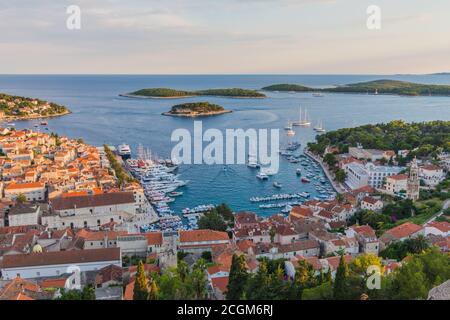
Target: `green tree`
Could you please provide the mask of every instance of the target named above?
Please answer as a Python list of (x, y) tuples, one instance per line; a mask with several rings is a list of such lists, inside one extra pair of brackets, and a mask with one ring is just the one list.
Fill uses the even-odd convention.
[(345, 297), (346, 297), (347, 284), (347, 280), (349, 276), (349, 271), (347, 263), (345, 262), (344, 255), (341, 255), (339, 265), (336, 271), (336, 275), (334, 285), (333, 291), (333, 295), (335, 299), (341, 299)]
[(227, 288), (227, 293), (226, 298), (229, 300), (237, 300), (241, 298), (244, 292), (245, 287), (249, 276), (246, 268), (246, 264), (244, 255), (239, 255), (234, 254), (232, 258), (232, 262), (229, 277), (229, 282)]
[(151, 281), (149, 293), (148, 298), (150, 300), (158, 300), (159, 298), (159, 289), (156, 280), (152, 279)]
[(346, 172), (342, 169), (338, 169), (337, 171), (336, 169), (335, 175), (336, 181), (340, 183), (344, 183), (346, 178)]
[(227, 225), (225, 221), (222, 216), (218, 213), (217, 209), (213, 209), (208, 212), (207, 212), (199, 219), (198, 223), (199, 229), (208, 229), (220, 231), (226, 231), (227, 227)]
[(89, 285), (84, 287), (81, 293), (81, 300), (96, 300), (95, 289), (93, 286)]
[(144, 265), (142, 261), (139, 261), (139, 263), (137, 269), (136, 278), (134, 286), (133, 300), (147, 300), (148, 298), (149, 293), (148, 288), (148, 280), (145, 274)]
[(22, 204), (26, 202), (27, 201), (27, 197), (23, 194), (21, 193), (17, 196), (16, 200), (17, 202)]

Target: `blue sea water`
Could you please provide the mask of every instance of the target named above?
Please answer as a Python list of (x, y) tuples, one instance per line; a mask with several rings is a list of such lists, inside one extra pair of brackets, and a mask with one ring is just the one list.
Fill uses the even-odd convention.
[[(65, 105), (74, 113), (63, 117), (50, 119), (48, 126), (51, 131), (74, 138), (82, 137), (86, 142), (95, 145), (129, 143), (134, 152), (140, 142), (154, 153), (166, 159), (175, 143), (170, 141), (172, 130), (184, 127), (192, 132), (194, 119), (161, 116), (162, 112), (169, 110), (172, 105), (190, 101), (206, 101), (219, 104), (234, 112), (216, 117), (202, 118), (204, 130), (208, 128), (224, 129), (280, 128), (280, 145), (289, 142), (283, 128), (289, 120), (299, 119), (299, 106), (306, 107), (313, 125), (309, 128), (295, 128), (297, 134), (291, 139), (301, 142), (303, 146), (317, 135), (312, 128), (319, 119), (328, 131), (341, 128), (401, 119), (407, 121), (450, 120), (450, 97), (405, 97), (385, 95), (327, 94), (320, 98), (314, 97), (309, 93), (268, 93), (268, 99), (234, 99), (218, 97), (200, 97), (181, 99), (132, 99), (118, 96), (125, 93), (148, 87), (168, 87), (188, 90), (233, 87), (256, 89), (275, 83), (294, 83), (320, 87), (380, 79), (395, 79), (423, 83), (450, 84), (450, 75), (400, 75), (396, 76), (352, 75), (57, 75), (0, 75), (0, 92), (44, 99)], [(315, 194), (314, 185), (301, 183), (294, 172), (301, 164), (292, 164), (281, 158), (280, 172), (268, 181), (262, 182), (255, 178), (256, 171), (241, 165), (233, 165), (224, 170), (224, 166), (192, 165), (182, 166), (179, 170), (182, 179), (190, 180), (189, 185), (181, 190), (185, 193), (172, 206), (178, 213), (183, 208), (201, 204), (226, 202), (235, 210), (254, 210), (263, 216), (278, 210), (260, 210), (257, 205), (249, 202), (249, 197), (282, 193), (289, 193), (307, 191)], [(32, 128), (36, 121), (16, 121), (16, 128)], [(272, 184), (274, 180), (283, 183), (283, 189), (275, 189)]]

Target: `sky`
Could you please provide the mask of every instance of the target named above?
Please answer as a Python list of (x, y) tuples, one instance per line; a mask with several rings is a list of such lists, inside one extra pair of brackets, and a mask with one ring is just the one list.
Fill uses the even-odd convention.
[[(445, 0), (68, 0), (0, 0), (0, 74), (383, 74), (450, 72), (450, 1)], [(77, 5), (81, 11), (81, 29), (70, 30), (66, 27), (67, 9), (71, 5)], [(378, 31), (367, 28), (367, 7), (377, 5), (381, 11), (381, 27)]]

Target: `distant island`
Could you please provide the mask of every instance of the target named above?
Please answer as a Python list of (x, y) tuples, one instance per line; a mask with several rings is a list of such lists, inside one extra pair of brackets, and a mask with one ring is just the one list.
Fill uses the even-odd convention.
[(436, 95), (437, 96), (450, 96), (450, 86), (448, 85), (420, 84), (402, 81), (392, 80), (377, 80), (373, 81), (350, 84), (328, 88), (312, 88), (300, 85), (292, 84), (278, 84), (265, 87), (261, 90), (270, 91), (305, 92), (357, 93), (380, 94), (392, 94), (414, 96)]
[(230, 110), (225, 110), (222, 106), (205, 102), (195, 102), (193, 103), (187, 103), (175, 105), (172, 107), (170, 111), (162, 113), (164, 115), (170, 116), (189, 117), (193, 117), (210, 116), (233, 112)]
[(70, 111), (64, 106), (38, 99), (11, 95), (0, 93), (0, 118), (7, 121), (12, 120), (26, 120), (60, 116), (70, 113)]
[(162, 98), (160, 99), (169, 98), (183, 98), (197, 96), (215, 96), (235, 98), (265, 98), (266, 95), (255, 90), (237, 88), (215, 89), (211, 89), (192, 91), (179, 90), (168, 88), (146, 88), (133, 92), (125, 94), (119, 94), (124, 97), (141, 98)]

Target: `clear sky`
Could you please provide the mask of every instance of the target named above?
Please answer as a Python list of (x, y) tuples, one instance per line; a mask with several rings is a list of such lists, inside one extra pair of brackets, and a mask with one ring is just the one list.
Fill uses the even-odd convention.
[[(13, 0), (0, 0), (0, 74), (17, 73), (106, 73), (179, 74), (301, 73), (368, 74), (425, 73), (450, 71), (450, 0)], [(381, 9), (381, 30), (370, 30), (366, 27), (367, 15), (366, 10), (369, 5), (378, 5)], [(81, 10), (81, 30), (68, 30), (66, 26), (68, 5), (78, 5)]]

